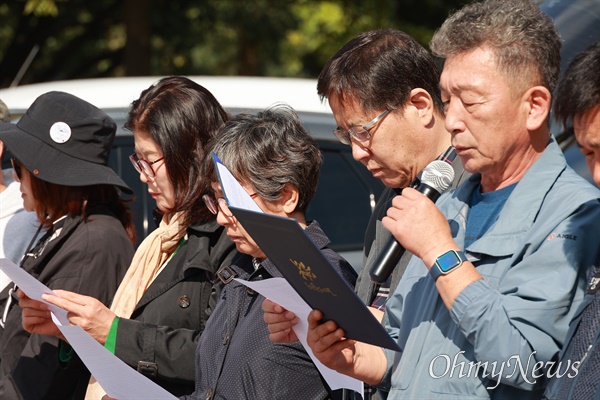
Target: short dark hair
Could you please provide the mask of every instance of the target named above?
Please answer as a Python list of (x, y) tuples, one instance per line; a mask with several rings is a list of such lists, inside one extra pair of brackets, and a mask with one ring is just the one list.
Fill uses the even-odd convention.
[[(304, 127), (295, 111), (287, 105), (279, 104), (256, 114), (242, 113), (232, 118), (211, 142), (210, 151), (215, 153), (238, 181), (251, 185), (265, 201), (276, 201), (280, 199), (285, 184), (291, 184), (299, 190), (299, 200), (296, 211), (305, 212), (316, 191), (319, 173), (322, 163), (322, 155), (316, 142)], [(214, 181), (218, 180), (210, 155), (206, 161), (206, 175)]]
[(487, 0), (480, 2), (468, 4), (451, 15), (434, 34), (430, 46), (435, 55), (446, 58), (481, 47), (488, 47), (494, 52), (494, 56), (500, 70), (520, 89), (534, 85), (544, 85), (551, 93), (557, 84), (560, 68), (560, 52), (561, 44), (560, 37), (550, 16), (546, 14), (531, 0)]
[(357, 35), (336, 52), (324, 66), (318, 78), (317, 91), (321, 99), (337, 96), (342, 100), (352, 98), (366, 111), (373, 111), (397, 108), (401, 111), (409, 98), (412, 89), (421, 88), (427, 91), (433, 99), (436, 110), (443, 114), (443, 107), (439, 87), (440, 72), (429, 52), (406, 33), (392, 29), (381, 29), (364, 32)]
[(554, 118), (566, 126), (569, 119), (582, 114), (600, 104), (600, 40), (573, 58), (566, 70), (559, 84), (555, 93), (554, 108)]
[(230, 117), (217, 100), (206, 88), (185, 77), (179, 76), (162, 78), (155, 84), (142, 92), (140, 98), (132, 103), (125, 126), (127, 129), (140, 131), (148, 134), (161, 149), (169, 177), (173, 185), (175, 196), (174, 212), (185, 212), (184, 224), (189, 224), (208, 220), (214, 218), (205, 207), (201, 199), (202, 195), (207, 193), (207, 183), (202, 181), (202, 162), (205, 156), (205, 146)]

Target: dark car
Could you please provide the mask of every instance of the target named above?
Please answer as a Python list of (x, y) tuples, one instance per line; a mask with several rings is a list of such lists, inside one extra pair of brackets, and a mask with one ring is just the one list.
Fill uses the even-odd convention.
[[(316, 81), (304, 79), (229, 77), (190, 77), (211, 91), (229, 112), (255, 111), (282, 101), (289, 104), (297, 111), (305, 126), (317, 140), (324, 157), (324, 161), (315, 198), (307, 211), (307, 218), (317, 219), (332, 241), (331, 247), (340, 253), (358, 270), (362, 265), (362, 249), (365, 230), (373, 209), (383, 189), (381, 182), (373, 177), (363, 166), (353, 160), (350, 147), (342, 144), (333, 135), (332, 130), (336, 125), (328, 105), (320, 103), (316, 91)], [(152, 217), (155, 202), (148, 194), (146, 185), (141, 182), (138, 175), (127, 157), (134, 152), (133, 134), (123, 128), (130, 103), (140, 95), (141, 91), (150, 86), (158, 77), (138, 77), (133, 78), (109, 78), (48, 82), (0, 90), (0, 97), (9, 107), (15, 118), (19, 117), (40, 94), (53, 90), (59, 90), (71, 93), (105, 110), (116, 122), (119, 127), (109, 162), (110, 166), (124, 179), (137, 195), (132, 204), (139, 241), (156, 227)], [(5, 159), (4, 168), (9, 163)]]

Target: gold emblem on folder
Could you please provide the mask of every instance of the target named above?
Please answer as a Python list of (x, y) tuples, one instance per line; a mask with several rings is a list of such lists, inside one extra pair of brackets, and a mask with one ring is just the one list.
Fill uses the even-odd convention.
[(308, 280), (312, 281), (312, 280), (316, 279), (316, 275), (311, 272), (311, 268), (309, 266), (305, 266), (303, 262), (299, 262), (294, 260), (290, 260), (298, 269), (300, 275), (304, 280)]
[(311, 271), (311, 267), (306, 265), (302, 262), (290, 259), (290, 260), (297, 268), (300, 276), (304, 279), (304, 283), (308, 289), (316, 292), (323, 293), (328, 293), (333, 296), (337, 296), (330, 288), (326, 288), (320, 287), (314, 284), (313, 280), (317, 279), (317, 276)]

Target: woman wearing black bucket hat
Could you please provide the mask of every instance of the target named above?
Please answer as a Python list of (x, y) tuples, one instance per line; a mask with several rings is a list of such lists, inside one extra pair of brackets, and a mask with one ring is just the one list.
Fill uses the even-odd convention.
[[(71, 323), (81, 326), (98, 341), (129, 365), (150, 378), (170, 392), (179, 396), (192, 393), (194, 389), (194, 355), (200, 336), (218, 298), (221, 284), (215, 273), (222, 265), (228, 265), (236, 253), (234, 245), (205, 206), (202, 197), (210, 188), (209, 183), (202, 180), (201, 163), (205, 155), (207, 143), (229, 119), (229, 115), (207, 89), (184, 77), (168, 77), (162, 79), (142, 93), (139, 99), (133, 102), (125, 125), (134, 133), (135, 152), (130, 158), (163, 215), (160, 226), (141, 243), (110, 308), (104, 307), (93, 298), (66, 291), (54, 291), (59, 295), (48, 300), (68, 310)], [(24, 307), (23, 324), (27, 329), (48, 334), (59, 334), (46, 313), (44, 321), (39, 320), (41, 303), (23, 298), (20, 303)], [(99, 400), (104, 393), (96, 381), (91, 382), (86, 398)]]
[[(41, 231), (46, 230), (39, 242), (31, 244), (21, 263), (21, 267), (52, 289), (68, 289), (93, 296), (107, 304), (112, 298), (133, 256), (134, 228), (126, 200), (121, 199), (118, 189), (131, 194), (130, 189), (107, 164), (116, 129), (114, 121), (102, 111), (85, 101), (67, 93), (49, 92), (37, 98), (17, 124), (0, 123), (0, 138), (13, 156), (12, 163), (22, 193), (24, 208), (37, 214)], [(0, 359), (2, 378), (0, 382), (0, 398), (5, 399), (75, 399), (82, 398), (89, 378), (89, 373), (67, 343), (55, 337), (27, 333), (21, 325), (21, 308), (16, 305), (13, 296), (16, 286), (10, 284), (0, 296), (1, 325), (0, 334)]]

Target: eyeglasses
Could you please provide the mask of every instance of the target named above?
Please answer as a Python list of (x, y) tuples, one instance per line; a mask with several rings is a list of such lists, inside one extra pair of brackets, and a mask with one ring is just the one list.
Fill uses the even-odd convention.
[(129, 158), (132, 164), (138, 173), (143, 173), (146, 177), (151, 179), (155, 177), (156, 175), (155, 171), (153, 170), (152, 165), (164, 159), (164, 156), (154, 161), (150, 162), (144, 159), (138, 158), (137, 154), (133, 153)]
[(369, 140), (371, 137), (369, 130), (371, 129), (390, 112), (396, 108), (390, 108), (380, 114), (367, 124), (363, 126), (352, 126), (349, 130), (345, 131), (340, 129), (334, 129), (333, 132), (335, 135), (343, 144), (350, 145), (351, 143), (350, 137), (354, 137), (357, 141), (362, 142)]
[[(206, 206), (212, 214), (217, 215), (220, 209), (227, 218), (232, 218), (233, 214), (229, 208), (227, 202), (224, 198), (220, 197), (215, 199), (214, 197), (208, 194), (204, 194), (202, 198)], [(250, 198), (255, 198), (259, 193), (250, 194)]]
[(12, 167), (18, 179), (21, 180), (22, 178), (22, 171), (20, 162), (15, 158), (11, 158), (11, 161)]
[(211, 196), (207, 194), (202, 196), (202, 198), (206, 206), (212, 214), (217, 215), (220, 209), (226, 217), (231, 218), (233, 215), (230, 210), (225, 199), (223, 198), (218, 198), (216, 199)]

